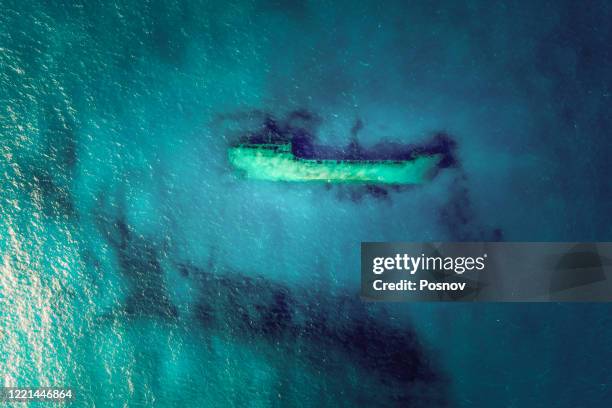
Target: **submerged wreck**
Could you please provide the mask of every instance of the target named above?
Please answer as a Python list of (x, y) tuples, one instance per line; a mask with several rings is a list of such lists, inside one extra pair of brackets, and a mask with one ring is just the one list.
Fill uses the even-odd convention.
[(344, 149), (314, 144), (314, 135), (303, 128), (280, 124), (269, 117), (265, 122), (261, 131), (250, 134), (228, 148), (228, 159), (234, 169), (248, 179), (289, 182), (313, 182), (396, 186), (420, 184), (432, 179), (441, 168), (454, 166), (456, 162), (454, 155), (455, 142), (442, 132), (423, 144), (411, 145), (387, 142), (382, 142), (368, 149), (363, 148), (356, 139), (356, 134), (361, 125), (360, 121), (354, 128), (352, 142)]
[(438, 134), (429, 141), (420, 145), (406, 145), (394, 143), (380, 143), (369, 149), (363, 149), (355, 139), (344, 149), (340, 149), (312, 144), (313, 137), (302, 130), (293, 129), (281, 131), (272, 124), (268, 123), (267, 133), (254, 135), (228, 148), (229, 161), (233, 168), (249, 179), (291, 182), (313, 182), (380, 185), (404, 185), (421, 184), (433, 178), (440, 169), (455, 165), (454, 151), (456, 143), (444, 134)]
[(243, 171), (247, 178), (272, 181), (302, 182), (315, 181), (331, 183), (360, 183), (401, 185), (406, 184), (420, 184), (433, 176), (440, 160), (440, 155), (422, 155), (409, 160), (383, 160), (317, 159), (313, 159), (296, 156), (293, 152), (291, 143), (283, 144), (241, 144), (229, 149), (229, 159), (234, 168)]

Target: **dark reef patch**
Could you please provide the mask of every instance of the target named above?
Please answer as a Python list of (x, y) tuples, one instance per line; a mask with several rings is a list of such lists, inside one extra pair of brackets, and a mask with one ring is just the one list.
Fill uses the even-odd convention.
[(62, 217), (73, 218), (77, 216), (72, 195), (72, 185), (77, 158), (77, 148), (76, 125), (67, 113), (58, 108), (51, 106), (44, 106), (40, 113), (42, 150), (36, 160), (25, 162), (24, 166), (31, 177), (32, 186), (40, 192), (42, 199), (42, 207), (45, 214), (50, 217)]
[(439, 211), (439, 218), (442, 225), (447, 229), (453, 240), (460, 241), (483, 241), (496, 242), (503, 241), (504, 236), (502, 230), (498, 228), (487, 228), (479, 223), (471, 201), (465, 174), (461, 171), (456, 178), (450, 188), (449, 194), (449, 198), (446, 203)]
[[(365, 185), (340, 185), (334, 186), (337, 197), (341, 200), (347, 199), (355, 203), (361, 203), (365, 198), (370, 197), (377, 200), (390, 202), (392, 197), (391, 192), (397, 192), (408, 191), (415, 188), (414, 186), (384, 186), (372, 184), (367, 184)], [(331, 189), (331, 184), (328, 185)]]
[(195, 315), (206, 330), (224, 332), (248, 342), (257, 337), (281, 344), (299, 344), (299, 353), (324, 372), (335, 354), (343, 355), (367, 371), (377, 375), (383, 383), (391, 384), (399, 390), (396, 400), (406, 402), (431, 403), (431, 406), (443, 406), (443, 401), (447, 401), (447, 380), (419, 342), (413, 329), (409, 326), (395, 327), (376, 311), (376, 306), (363, 303), (355, 296), (343, 293), (323, 298), (261, 278), (235, 273), (220, 275), (211, 273), (192, 265), (180, 264), (177, 268), (190, 270), (189, 276), (197, 276), (200, 280), (202, 291)]
[[(342, 292), (326, 295), (301, 288), (294, 288), (259, 277), (228, 271), (218, 272), (213, 260), (206, 268), (167, 259), (177, 271), (173, 279), (189, 279), (192, 286), (199, 294), (190, 316), (181, 316), (169, 296), (164, 283), (168, 276), (160, 260), (162, 248), (136, 233), (126, 220), (121, 202), (112, 202), (100, 196), (99, 206), (94, 218), (100, 231), (114, 250), (122, 273), (130, 285), (130, 293), (122, 308), (113, 312), (129, 317), (154, 317), (175, 320), (181, 318), (194, 318), (205, 333), (213, 333), (257, 347), (257, 343), (266, 342), (283, 355), (282, 361), (293, 361), (297, 364), (306, 364), (322, 372), (347, 369), (347, 364), (358, 367), (390, 391), (385, 400), (400, 405), (440, 407), (449, 405), (448, 380), (437, 365), (435, 360), (420, 343), (414, 330), (408, 325), (398, 326), (376, 304), (365, 304), (356, 296)], [(96, 262), (89, 257), (88, 262)]]
[[(148, 316), (157, 316), (175, 318), (179, 315), (175, 305), (170, 300), (164, 284), (164, 273), (159, 260), (159, 248), (154, 244), (141, 235), (134, 233), (127, 222), (122, 207), (109, 205), (102, 195), (99, 199), (100, 207), (94, 217), (98, 228), (107, 241), (115, 251), (120, 271), (130, 284), (130, 293), (123, 307), (123, 311), (129, 315)], [(109, 214), (107, 207), (114, 207), (115, 211)]]

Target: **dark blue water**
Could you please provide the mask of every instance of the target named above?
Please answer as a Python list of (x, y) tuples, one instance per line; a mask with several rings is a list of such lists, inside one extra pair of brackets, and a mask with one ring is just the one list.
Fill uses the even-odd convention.
[[(612, 159), (611, 71), (612, 8), (606, 1), (558, 2), (250, 1), (127, 1), (45, 2), (0, 0), (0, 381), (4, 385), (72, 385), (76, 391), (76, 406), (317, 406), (604, 407), (611, 399), (612, 324), (608, 305), (446, 305), (367, 305), (358, 298), (360, 241), (463, 240), (560, 241), (612, 240)], [(226, 161), (227, 144), (261, 131), (269, 120), (304, 131), (320, 145), (340, 148), (356, 142), (366, 150), (380, 144), (421, 145), (440, 133), (454, 141), (453, 166), (442, 168), (432, 182), (416, 188), (387, 190), (244, 181), (233, 174)], [(307, 113), (308, 120), (296, 119), (292, 112)]]

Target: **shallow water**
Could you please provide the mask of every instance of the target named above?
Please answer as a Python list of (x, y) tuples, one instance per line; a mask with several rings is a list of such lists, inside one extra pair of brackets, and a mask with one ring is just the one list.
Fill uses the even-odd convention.
[[(608, 305), (398, 305), (364, 304), (358, 299), (360, 241), (507, 240), (543, 241), (611, 240), (611, 186), (610, 46), (612, 9), (606, 2), (538, 4), (521, 0), (510, 5), (485, 1), (459, 2), (294, 2), (290, 1), (74, 2), (68, 5), (0, 0), (0, 271), (0, 376), (4, 385), (72, 385), (77, 392), (75, 406), (353, 406), (358, 405), (548, 407), (602, 406), (610, 398), (612, 329)], [(458, 166), (441, 170), (431, 184), (382, 194), (357, 188), (244, 181), (231, 172), (226, 159), (227, 144), (260, 128), (268, 116), (284, 124), (293, 111), (308, 112), (314, 119), (301, 125), (323, 145), (346, 146), (358, 120), (363, 124), (356, 137), (366, 148), (380, 141), (419, 143), (442, 131), (456, 141)]]

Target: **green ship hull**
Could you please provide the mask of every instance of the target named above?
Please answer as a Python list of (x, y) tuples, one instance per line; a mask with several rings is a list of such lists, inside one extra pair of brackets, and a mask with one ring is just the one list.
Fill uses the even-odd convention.
[(242, 144), (229, 149), (229, 161), (234, 168), (244, 174), (246, 178), (271, 181), (345, 183), (380, 184), (396, 185), (419, 184), (427, 181), (432, 177), (440, 160), (440, 155), (423, 155), (410, 160), (378, 160), (374, 161), (366, 160), (328, 160), (307, 159), (296, 157), (291, 150), (291, 144)]

